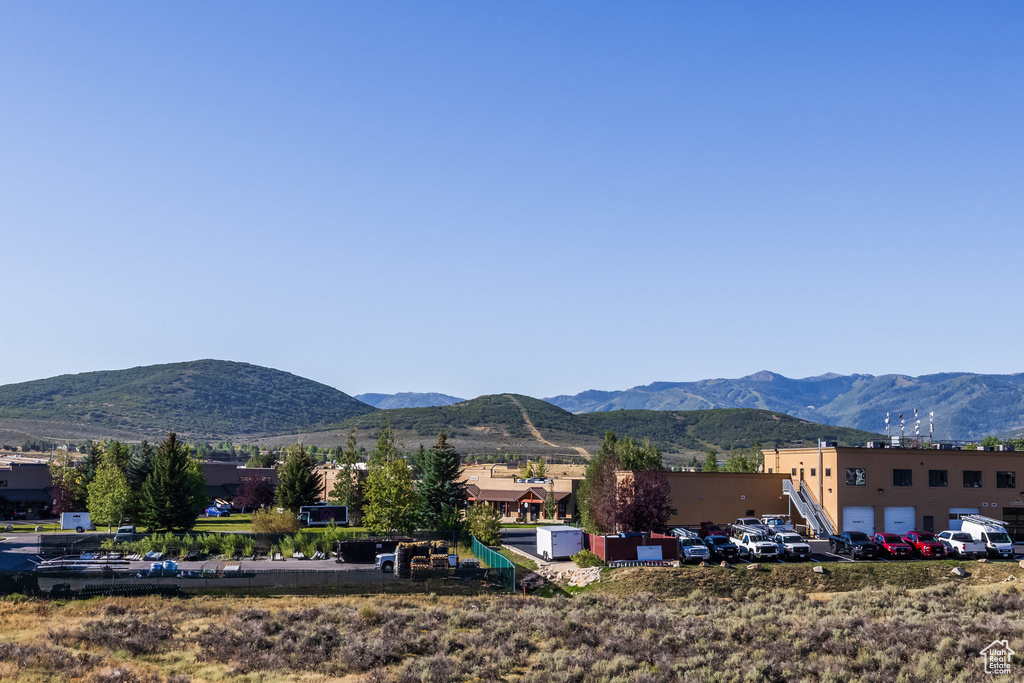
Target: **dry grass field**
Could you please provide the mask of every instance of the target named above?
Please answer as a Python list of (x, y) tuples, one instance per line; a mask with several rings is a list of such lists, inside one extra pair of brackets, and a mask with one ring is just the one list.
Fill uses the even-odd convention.
[[(318, 598), (288, 597), (99, 598), (70, 602), (12, 598), (0, 600), (0, 680), (177, 683), (213, 681), (277, 682), (440, 683), (463, 681), (513, 681), (521, 683), (659, 683), (665, 681), (986, 681), (980, 651), (998, 637), (1019, 645), (1024, 634), (1024, 597), (1011, 582), (974, 585), (944, 581), (924, 589), (871, 588), (834, 593), (737, 585), (728, 597), (701, 588), (681, 597), (656, 597), (650, 592), (617, 595), (614, 581), (601, 584), (612, 593), (591, 592), (551, 599), (517, 596), (438, 597), (433, 595)], [(629, 573), (622, 573), (619, 584), (634, 583)]]

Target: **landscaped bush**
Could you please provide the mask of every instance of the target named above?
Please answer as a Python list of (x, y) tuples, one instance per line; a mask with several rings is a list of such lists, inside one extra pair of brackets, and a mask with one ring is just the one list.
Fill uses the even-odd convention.
[(275, 509), (262, 509), (252, 512), (251, 523), (252, 531), (256, 533), (291, 533), (300, 530), (300, 523), (296, 515), (287, 511), (279, 512)]
[(596, 554), (589, 550), (584, 549), (571, 556), (571, 560), (578, 566), (582, 568), (601, 566), (605, 566), (606, 563)]

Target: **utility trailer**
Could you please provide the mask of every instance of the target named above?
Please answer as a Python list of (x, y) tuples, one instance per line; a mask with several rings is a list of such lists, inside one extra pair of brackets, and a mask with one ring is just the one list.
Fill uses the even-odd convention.
[(537, 554), (545, 560), (558, 559), (566, 559), (583, 550), (583, 530), (578, 528), (563, 526), (546, 526), (536, 528)]
[(299, 517), (300, 522), (306, 527), (327, 526), (334, 524), (338, 526), (348, 526), (348, 511), (347, 506), (313, 505), (314, 506), (300, 506)]
[(69, 512), (61, 514), (61, 529), (66, 530), (74, 530), (80, 533), (91, 530), (95, 530), (95, 526), (91, 523), (89, 512)]

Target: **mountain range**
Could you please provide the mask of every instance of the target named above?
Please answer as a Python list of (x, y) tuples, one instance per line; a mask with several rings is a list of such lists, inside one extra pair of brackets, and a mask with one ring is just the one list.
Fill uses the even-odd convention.
[[(484, 396), (450, 405), (380, 409), (321, 383), (269, 368), (229, 361), (205, 360), (71, 375), (0, 386), (0, 444), (19, 445), (27, 441), (79, 441), (87, 439), (161, 440), (171, 429), (192, 440), (263, 444), (277, 446), (301, 441), (310, 445), (333, 446), (343, 444), (354, 428), (360, 446), (370, 449), (383, 426), (391, 426), (408, 449), (431, 444), (442, 428), (463, 453), (492, 457), (507, 453), (531, 456), (586, 456), (599, 446), (606, 431), (651, 440), (668, 453), (695, 455), (711, 446), (723, 452), (733, 448), (748, 448), (758, 441), (765, 446), (807, 444), (822, 438), (852, 445), (876, 438), (876, 434), (812, 422), (784, 414), (757, 409), (679, 411), (621, 410), (576, 414), (539, 399), (510, 394)], [(447, 401), (455, 398), (432, 394), (427, 400)], [(397, 399), (407, 403), (418, 399), (409, 395)], [(383, 404), (386, 397), (366, 397)]]
[(753, 408), (781, 412), (815, 422), (875, 432), (884, 432), (887, 412), (891, 434), (900, 434), (900, 413), (904, 415), (905, 434), (913, 435), (915, 431), (914, 408), (918, 410), (921, 434), (929, 434), (929, 415), (934, 412), (934, 436), (938, 439), (978, 439), (990, 435), (1008, 435), (1024, 432), (1024, 374), (999, 375), (964, 373), (943, 373), (915, 377), (903, 375), (846, 375), (828, 374), (800, 379), (791, 379), (775, 373), (765, 371), (737, 379), (710, 379), (693, 382), (658, 382), (621, 391), (586, 391), (579, 394), (555, 396), (544, 400), (575, 413), (603, 412), (623, 409), (682, 410), (733, 408)]

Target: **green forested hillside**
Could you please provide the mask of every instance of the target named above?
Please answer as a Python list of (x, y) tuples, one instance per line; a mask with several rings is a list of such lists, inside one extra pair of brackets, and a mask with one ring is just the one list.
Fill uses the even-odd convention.
[[(748, 448), (758, 441), (763, 446), (815, 443), (819, 439), (833, 440), (847, 445), (858, 445), (879, 437), (874, 433), (813, 423), (787, 415), (760, 410), (738, 409), (683, 411), (625, 410), (575, 415), (544, 401), (525, 396), (515, 395), (535, 427), (546, 437), (557, 443), (565, 442), (575, 435), (599, 439), (608, 430), (638, 438), (649, 438), (665, 451), (701, 451), (711, 445), (723, 451), (732, 448)], [(490, 395), (450, 406), (378, 411), (350, 420), (347, 425), (369, 430), (378, 429), (388, 423), (396, 430), (412, 432), (422, 437), (430, 437), (443, 428), (453, 435), (464, 434), (473, 429), (493, 429), (513, 438), (531, 438), (519, 408), (507, 395)]]
[(244, 363), (213, 360), (197, 361), (61, 376), (0, 387), (0, 420), (42, 420), (63, 425), (87, 424), (91, 427), (114, 429), (145, 435), (157, 435), (172, 430), (195, 437), (249, 434), (274, 434), (321, 429), (375, 409), (336, 389), (286, 372)]

